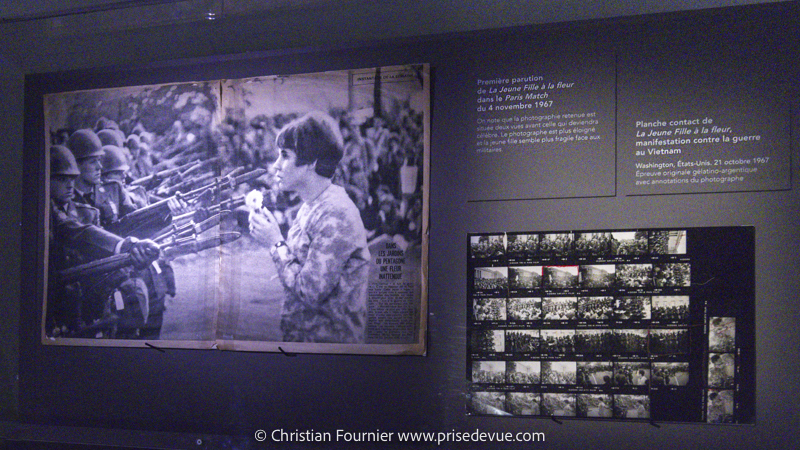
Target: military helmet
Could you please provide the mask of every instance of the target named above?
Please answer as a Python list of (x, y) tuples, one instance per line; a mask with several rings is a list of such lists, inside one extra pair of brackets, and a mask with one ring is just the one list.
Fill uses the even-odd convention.
[(90, 129), (79, 129), (70, 136), (67, 142), (67, 146), (72, 153), (76, 160), (96, 156), (103, 156), (102, 143), (96, 133)]
[(119, 126), (116, 122), (108, 118), (103, 116), (98, 119), (95, 124), (94, 131), (98, 132), (104, 129), (111, 129), (118, 130)]
[(67, 147), (60, 145), (53, 145), (50, 149), (50, 172), (51, 176), (55, 175), (76, 176), (80, 176), (80, 171), (73, 155)]
[(134, 134), (130, 134), (125, 141), (125, 146), (130, 149), (138, 148), (139, 147), (141, 143), (141, 139), (138, 135)]
[(110, 145), (106, 145), (102, 147), (104, 154), (101, 160), (103, 168), (102, 169), (102, 175), (114, 171), (125, 171), (129, 170), (129, 167), (127, 159), (122, 149), (116, 146)]
[(121, 147), (124, 142), (124, 138), (120, 134), (122, 133), (117, 133), (117, 130), (103, 129), (96, 133), (101, 142), (103, 146), (110, 145)]

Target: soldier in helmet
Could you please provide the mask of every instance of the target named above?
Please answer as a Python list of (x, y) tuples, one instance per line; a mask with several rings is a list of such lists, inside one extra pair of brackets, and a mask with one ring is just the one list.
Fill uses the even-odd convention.
[(119, 183), (102, 183), (102, 159), (105, 155), (100, 138), (91, 129), (81, 129), (74, 132), (68, 140), (67, 145), (77, 161), (80, 173), (75, 185), (76, 193), (76, 199), (80, 202), (93, 206), (101, 211), (100, 222), (102, 226), (107, 226), (130, 212), (134, 211), (136, 208)]
[(126, 186), (126, 175), (130, 168), (127, 158), (123, 150), (119, 147), (108, 145), (103, 146), (104, 155), (102, 159), (102, 180), (104, 184), (113, 183), (118, 183), (123, 187), (122, 191), (126, 193), (136, 209), (144, 207), (149, 204), (147, 193), (143, 186)]
[(153, 173), (153, 161), (146, 144), (137, 134), (132, 134), (125, 140), (125, 146), (131, 156), (129, 163), (131, 167), (129, 174), (132, 179), (135, 180), (149, 175)]
[[(176, 295), (176, 286), (173, 269), (167, 261), (160, 259), (146, 268), (131, 273), (132, 282), (137, 283), (141, 280), (141, 285), (136, 285), (131, 291), (140, 305), (136, 315), (126, 314), (124, 320), (120, 327), (130, 337), (158, 339), (165, 309), (166, 295), (172, 296)], [(111, 184), (119, 184), (119, 191), (127, 196), (137, 209), (149, 205), (147, 193), (143, 186), (125, 186), (126, 173), (130, 168), (121, 148), (111, 145), (103, 146), (104, 155), (102, 161), (102, 179), (105, 187)], [(176, 198), (168, 202), (172, 212), (176, 214), (185, 209), (185, 203)], [(106, 191), (112, 192), (110, 188)]]
[(125, 141), (124, 133), (119, 130), (103, 129), (96, 133), (101, 142), (103, 146), (108, 145), (112, 145), (117, 147), (121, 147)]
[(100, 214), (96, 208), (74, 201), (76, 183), (81, 175), (78, 163), (67, 147), (55, 145), (50, 148), (50, 198), (48, 263), (49, 267), (46, 323), (48, 336), (82, 333), (86, 326), (99, 319), (106, 299), (90, 299), (85, 297), (79, 284), (65, 286), (58, 283), (56, 274), (63, 269), (98, 258), (126, 252), (130, 254), (135, 265), (144, 267), (159, 255), (159, 247), (150, 240), (138, 241), (132, 238), (124, 239), (98, 227)]
[(117, 122), (102, 115), (96, 122), (93, 131), (98, 132), (105, 129), (114, 130), (119, 130), (119, 126)]
[(104, 147), (108, 145), (119, 148), (125, 156), (127, 162), (130, 164), (132, 157), (128, 149), (125, 145), (126, 139), (124, 133), (120, 130), (104, 129), (97, 132), (97, 135)]

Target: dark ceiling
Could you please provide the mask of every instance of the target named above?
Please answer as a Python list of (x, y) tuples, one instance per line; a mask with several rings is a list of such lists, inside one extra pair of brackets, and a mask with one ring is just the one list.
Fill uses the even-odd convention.
[(522, 2), (431, 0), (166, 0), (8, 0), (0, 4), (0, 70), (5, 73), (27, 73), (64, 70), (120, 64), (301, 47), (341, 45), (355, 42), (524, 25), (627, 16), (770, 2), (775, 0), (647, 0), (633, 1), (611, 0), (533, 0)]

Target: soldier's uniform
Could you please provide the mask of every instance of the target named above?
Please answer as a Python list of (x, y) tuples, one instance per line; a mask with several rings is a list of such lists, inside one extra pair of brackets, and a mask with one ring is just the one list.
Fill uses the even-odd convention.
[[(125, 308), (119, 312), (120, 317), (117, 337), (158, 339), (162, 325), (165, 306), (166, 295), (175, 296), (175, 282), (173, 269), (167, 262), (161, 259), (145, 268), (131, 271), (130, 278), (119, 287), (125, 302)], [(101, 212), (105, 211), (109, 220), (102, 223), (106, 226), (122, 218), (127, 214), (148, 205), (147, 194), (143, 187), (139, 186), (134, 187), (137, 196), (130, 195), (131, 189), (118, 180), (108, 180), (98, 188), (98, 204), (101, 208)], [(130, 169), (121, 147), (113, 145), (103, 146), (104, 155), (102, 161), (104, 178), (110, 172), (118, 171), (124, 173)], [(155, 224), (160, 228), (167, 225), (172, 218), (166, 216), (163, 223)]]
[(92, 190), (88, 192), (80, 192), (76, 190), (76, 201), (96, 207), (100, 212), (100, 222), (101, 226), (105, 227), (115, 222), (129, 213), (137, 209), (133, 202), (126, 192), (122, 183), (115, 181), (108, 181), (98, 185), (94, 185)]
[(78, 283), (66, 286), (59, 284), (56, 273), (67, 268), (87, 262), (94, 259), (113, 255), (122, 238), (107, 232), (98, 226), (100, 214), (96, 208), (83, 204), (69, 202), (60, 207), (51, 201), (49, 233), (49, 261), (47, 323), (48, 333), (57, 330), (61, 333), (78, 331), (86, 324), (98, 318), (104, 307), (104, 302), (99, 305), (84, 299), (84, 292)]
[(342, 187), (332, 184), (314, 200), (302, 204), (285, 240), (289, 251), (283, 252), (273, 249), (271, 253), (286, 292), (286, 299), (283, 306), (281, 325), (284, 341), (345, 343), (364, 343), (367, 314), (367, 294), (370, 254), (367, 246), (366, 233), (358, 210)]

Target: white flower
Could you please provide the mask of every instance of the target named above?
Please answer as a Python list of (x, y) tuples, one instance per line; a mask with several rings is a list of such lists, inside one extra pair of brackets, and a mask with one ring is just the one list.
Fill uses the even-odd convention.
[(247, 194), (245, 199), (245, 203), (251, 212), (260, 211), (263, 205), (263, 194), (258, 190), (252, 190)]

